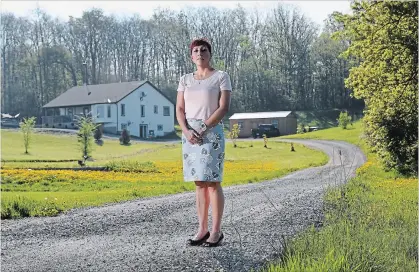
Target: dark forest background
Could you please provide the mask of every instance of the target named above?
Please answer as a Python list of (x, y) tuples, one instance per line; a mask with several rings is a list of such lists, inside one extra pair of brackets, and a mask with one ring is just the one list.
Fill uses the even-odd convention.
[(213, 43), (213, 67), (229, 72), (235, 93), (230, 114), (237, 112), (292, 110), (363, 109), (363, 101), (351, 98), (351, 89), (345, 88), (344, 79), (348, 77), (349, 70), (354, 64), (338, 56), (351, 44), (346, 40), (333, 40), (330, 35), (344, 27), (330, 16), (325, 19), (322, 29), (294, 7), (279, 5), (268, 13), (261, 13), (256, 10), (249, 12), (239, 6), (234, 9), (223, 10), (212, 7), (195, 9), (190, 8), (177, 12), (165, 9), (156, 10), (151, 19), (145, 20), (138, 16), (120, 18), (105, 15), (102, 9), (86, 10), (80, 18), (71, 18), (67, 21), (59, 20), (39, 9), (34, 11), (31, 17), (19, 17), (9, 13), (2, 13), (1, 84), (1, 100), (2, 112), (24, 116), (42, 116), (42, 106), (73, 86), (84, 84), (86, 75), (83, 63), (87, 63), (87, 84), (98, 84), (139, 80), (148, 80), (163, 91), (174, 102), (179, 78), (182, 74), (191, 72), (195, 69), (190, 59), (188, 47), (194, 37), (206, 37)]

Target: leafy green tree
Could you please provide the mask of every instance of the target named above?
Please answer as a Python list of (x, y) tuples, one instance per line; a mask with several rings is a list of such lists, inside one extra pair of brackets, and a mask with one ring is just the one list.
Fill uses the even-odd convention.
[(350, 117), (346, 111), (344, 112), (340, 112), (339, 118), (337, 119), (338, 123), (338, 125), (344, 129), (347, 129), (348, 124), (351, 122), (351, 115)]
[(23, 121), (19, 124), (20, 126), (20, 128), (23, 134), (24, 145), (25, 149), (25, 154), (28, 154), (28, 149), (30, 145), (32, 138), (33, 129), (35, 125), (35, 123), (36, 117), (32, 117), (28, 118), (23, 118)]
[(78, 118), (78, 123), (79, 131), (77, 135), (78, 137), (78, 142), (79, 142), (82, 153), (82, 157), (85, 159), (91, 157), (91, 153), (93, 148), (93, 144), (94, 132), (97, 129), (98, 125), (93, 123), (93, 121), (92, 117), (88, 116), (81, 116), (76, 118)]
[[(3, 39), (0, 58), (2, 64), (0, 96), (3, 112), (19, 112), (24, 116), (43, 116), (43, 106), (73, 86), (88, 84), (101, 84), (149, 79), (155, 85), (172, 101), (176, 101), (176, 90), (180, 76), (195, 69), (187, 46), (194, 37), (207, 37), (213, 45), (212, 63), (215, 68), (229, 72), (235, 96), (231, 105), (231, 112), (250, 111), (276, 111), (281, 104), (281, 110), (299, 110), (364, 107), (359, 101), (349, 96), (351, 90), (343, 85), (343, 80), (349, 72), (350, 62), (337, 57), (349, 44), (349, 40), (333, 41), (329, 35), (344, 26), (329, 17), (320, 34), (315, 24), (297, 9), (279, 3), (276, 8), (260, 13), (255, 10), (247, 11), (242, 7), (226, 10), (210, 7), (197, 10), (188, 7), (181, 11), (167, 10), (156, 10), (151, 18), (146, 20), (136, 15), (117, 19), (96, 8), (84, 11), (80, 16), (63, 21), (39, 9), (34, 10), (33, 16), (18, 17), (10, 13), (2, 13)], [(54, 109), (47, 109), (48, 115), (54, 115)]]
[(240, 132), (240, 126), (238, 124), (234, 124), (232, 129), (228, 134), (228, 136), (233, 142), (234, 147), (237, 147), (236, 141), (237, 141), (238, 136)]
[(346, 87), (353, 88), (355, 98), (364, 99), (366, 106), (364, 122), (367, 142), (379, 156), (387, 168), (393, 168), (404, 174), (417, 173), (418, 165), (418, 124), (417, 120), (418, 112), (417, 97), (418, 79), (418, 1), (356, 1), (351, 4), (353, 15), (334, 14), (336, 20), (343, 23), (344, 29), (336, 33), (337, 37), (351, 39), (351, 45), (344, 53), (345, 57), (360, 60), (360, 65), (351, 69), (349, 76), (345, 81)]

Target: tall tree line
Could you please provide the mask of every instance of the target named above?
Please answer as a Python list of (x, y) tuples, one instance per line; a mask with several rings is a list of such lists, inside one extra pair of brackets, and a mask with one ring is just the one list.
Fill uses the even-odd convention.
[(2, 80), (1, 101), (2, 111), (14, 114), (19, 112), (24, 116), (42, 116), (42, 106), (73, 86), (82, 84), (86, 81), (90, 84), (98, 84), (139, 80), (149, 80), (175, 101), (177, 84), (181, 75), (193, 71), (194, 67), (190, 59), (189, 44), (194, 37), (207, 37), (213, 45), (213, 67), (227, 71), (231, 76), (234, 92), (232, 112), (247, 111), (299, 110), (362, 107), (362, 103), (350, 97), (351, 91), (343, 84), (351, 64), (338, 56), (348, 48), (349, 42), (333, 40), (330, 35), (341, 27), (332, 17), (327, 18), (323, 32), (319, 31), (313, 23), (297, 10), (279, 4), (273, 11), (263, 14), (257, 11), (248, 12), (238, 5), (236, 9), (222, 10), (211, 7), (196, 9), (190, 8), (177, 12), (165, 9), (156, 10), (148, 21), (136, 16), (121, 18), (105, 15), (101, 9), (92, 9), (84, 12), (80, 18), (71, 17), (65, 22), (52, 17), (41, 10), (35, 10), (31, 18), (18, 17), (9, 13), (2, 13), (2, 46), (1, 50)]
[(351, 45), (342, 55), (360, 63), (351, 70), (345, 84), (354, 90), (354, 96), (364, 100), (366, 105), (364, 121), (364, 138), (371, 147), (386, 168), (397, 170), (400, 174), (417, 176), (418, 172), (418, 31), (418, 1), (362, 1), (358, 0), (353, 2), (351, 6), (353, 13), (344, 15), (336, 13), (332, 16), (345, 27), (334, 34), (342, 38), (351, 40)]

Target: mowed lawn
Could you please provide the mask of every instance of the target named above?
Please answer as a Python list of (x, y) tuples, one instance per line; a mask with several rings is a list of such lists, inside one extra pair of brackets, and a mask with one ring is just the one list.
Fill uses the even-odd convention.
[(340, 127), (336, 127), (315, 131), (309, 132), (302, 134), (297, 134), (278, 137), (284, 139), (307, 139), (330, 140), (336, 140), (345, 141), (361, 147), (362, 148), (366, 148), (365, 142), (361, 140), (363, 139), (362, 129), (362, 122), (358, 121), (349, 126), (345, 130)]
[[(82, 154), (75, 134), (57, 134), (35, 133), (33, 134), (31, 143), (27, 155), (25, 152), (22, 133), (17, 130), (13, 130), (1, 129), (1, 154), (3, 160), (19, 160), (23, 161), (30, 160), (76, 160), (81, 159)], [(143, 152), (147, 150), (156, 150), (156, 145), (152, 143), (143, 143), (139, 144), (134, 142), (129, 146), (120, 145), (118, 139), (105, 139), (103, 145), (94, 144), (94, 156), (95, 160), (109, 160), (115, 157), (126, 156), (131, 156), (141, 151)]]
[[(24, 154), (22, 137), (20, 133), (2, 130), (2, 159), (6, 160), (2, 172), (2, 218), (15, 218), (25, 216), (35, 216), (54, 215), (66, 210), (77, 207), (94, 206), (137, 198), (177, 193), (194, 190), (194, 184), (183, 182), (181, 143), (133, 143), (129, 146), (121, 146), (118, 140), (104, 139), (103, 146), (95, 145), (92, 155), (94, 161), (87, 161), (88, 166), (107, 166), (114, 171), (110, 171), (35, 170), (41, 167), (78, 167), (76, 162), (22, 162), (29, 160), (55, 160), (78, 159), (81, 155), (75, 135), (63, 135), (35, 134), (28, 155)], [(225, 186), (258, 182), (282, 176), (296, 170), (325, 164), (328, 159), (324, 153), (295, 144), (296, 152), (290, 152), (290, 144), (268, 141), (268, 148), (264, 148), (263, 140), (247, 141), (238, 140), (238, 147), (234, 148), (232, 142), (227, 142), (225, 169), (223, 184)], [(22, 160), (19, 162), (11, 162), (7, 160)]]

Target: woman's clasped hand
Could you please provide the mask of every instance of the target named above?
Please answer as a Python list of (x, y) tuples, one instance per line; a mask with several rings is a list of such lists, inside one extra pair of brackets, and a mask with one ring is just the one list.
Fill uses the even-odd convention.
[(199, 134), (199, 133), (192, 129), (191, 129), (186, 132), (188, 133), (185, 133), (186, 138), (190, 143), (195, 144), (202, 144), (203, 142), (203, 135)]

